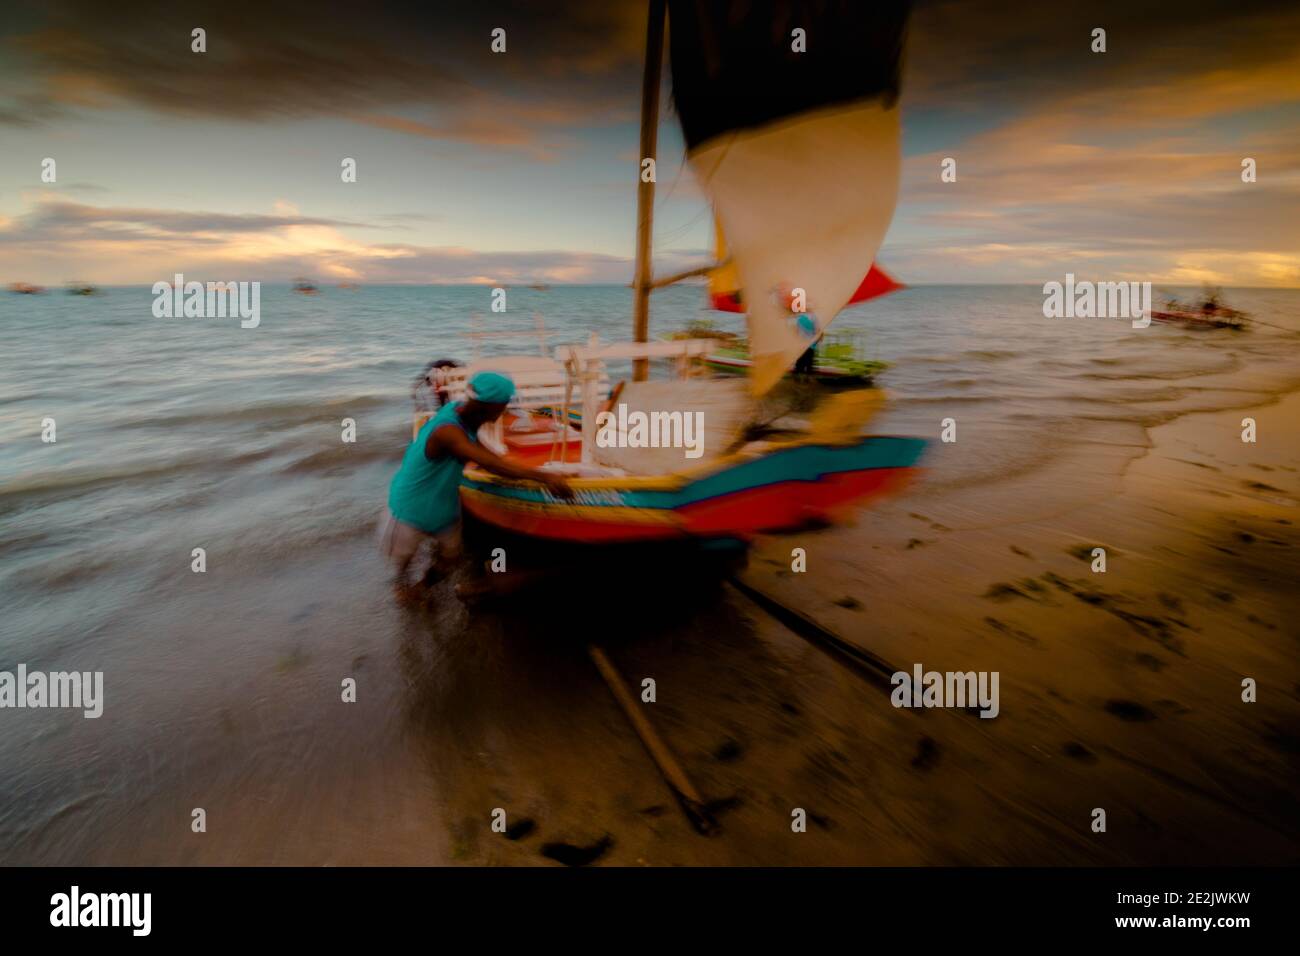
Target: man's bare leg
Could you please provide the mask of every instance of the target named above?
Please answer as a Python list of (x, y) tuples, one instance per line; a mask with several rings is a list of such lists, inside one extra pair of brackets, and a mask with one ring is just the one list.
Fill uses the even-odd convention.
[(477, 575), (471, 580), (459, 583), (455, 589), (456, 597), (467, 603), (473, 603), (484, 599), (505, 597), (518, 592), (526, 587), (544, 580), (555, 573), (554, 569), (533, 568), (506, 572), (489, 572)]
[(399, 604), (408, 607), (419, 604), (426, 596), (430, 582), (429, 577), (432, 571), (432, 563), (419, 582), (412, 581), (410, 577), (410, 570), (424, 549), (418, 547), (413, 553), (406, 557), (400, 562), (394, 584), (394, 593)]
[(403, 563), (393, 581), (393, 590), (394, 596), (399, 605), (408, 607), (418, 602), (422, 594), (423, 588), (409, 580), (408, 575), (409, 567), (411, 562), (409, 560)]

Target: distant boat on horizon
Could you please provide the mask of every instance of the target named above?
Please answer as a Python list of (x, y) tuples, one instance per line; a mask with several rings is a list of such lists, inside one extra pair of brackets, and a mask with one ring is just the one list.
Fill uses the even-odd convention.
[(91, 284), (76, 282), (70, 282), (66, 290), (68, 295), (86, 296), (101, 295), (99, 288)]
[(319, 290), (318, 286), (310, 280), (304, 278), (300, 278), (294, 281), (293, 291), (302, 294), (317, 294)]
[(1211, 329), (1224, 328), (1241, 331), (1248, 327), (1249, 315), (1239, 310), (1228, 307), (1221, 303), (1222, 290), (1207, 285), (1197, 302), (1183, 302), (1172, 296), (1167, 297), (1164, 310), (1152, 310), (1151, 319), (1158, 322), (1179, 324), (1191, 328)]
[(15, 294), (41, 294), (45, 292), (45, 287), (23, 282), (15, 282), (10, 284), (9, 291)]

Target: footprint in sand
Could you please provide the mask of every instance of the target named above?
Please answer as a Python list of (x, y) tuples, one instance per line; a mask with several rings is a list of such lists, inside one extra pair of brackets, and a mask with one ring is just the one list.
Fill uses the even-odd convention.
[(1108, 559), (1121, 555), (1123, 553), (1114, 547), (1098, 544), (1082, 544), (1066, 549), (1066, 553), (1075, 558), (1086, 563), (1091, 563), (1094, 559), (1093, 551), (1098, 548), (1103, 548)]
[(1148, 722), (1156, 719), (1156, 714), (1144, 706), (1133, 701), (1120, 699), (1114, 699), (1106, 702), (1104, 710), (1122, 720), (1130, 722)]
[(1095, 753), (1085, 746), (1075, 741), (1067, 741), (1062, 746), (1062, 752), (1067, 756), (1085, 763), (1093, 764), (1098, 762), (1098, 758)]
[(705, 811), (712, 817), (716, 817), (722, 814), (733, 810), (741, 806), (743, 802), (739, 796), (730, 796), (707, 801), (704, 806)]
[(1027, 578), (1013, 583), (1000, 582), (990, 585), (982, 597), (993, 601), (1002, 602), (1017, 598), (1024, 598), (1039, 603), (1047, 604), (1052, 603), (1048, 597), (1047, 590), (1038, 580)]
[(1253, 490), (1279, 493), (1283, 493), (1281, 489), (1275, 487), (1259, 481), (1251, 481), (1243, 480), (1241, 483), (1246, 487)]
[(567, 866), (584, 866), (593, 863), (607, 852), (614, 845), (610, 834), (605, 834), (597, 843), (584, 847), (562, 842), (552, 842), (544, 844), (540, 851), (543, 856)]
[(1157, 641), (1167, 650), (1185, 657), (1182, 644), (1169, 629), (1171, 624), (1187, 628), (1186, 622), (1171, 618), (1162, 618), (1130, 611), (1119, 605), (1126, 603), (1129, 599), (1102, 591), (1086, 581), (1076, 580), (1072, 582), (1050, 572), (1042, 577), (1061, 591), (1089, 605), (1104, 611), (1120, 619), (1141, 636)]
[(1162, 661), (1153, 655), (1145, 653), (1139, 653), (1135, 655), (1135, 660), (1142, 666), (1152, 671), (1157, 672), (1163, 669), (1167, 665)]
[(923, 771), (927, 771), (931, 769), (937, 764), (940, 753), (940, 748), (936, 741), (928, 736), (923, 736), (919, 739), (917, 753), (911, 761), (911, 766)]
[(522, 839), (528, 836), (534, 832), (536, 828), (536, 822), (529, 818), (523, 818), (510, 825), (504, 832), (504, 836), (508, 839), (514, 841)]
[(1000, 633), (1031, 646), (1039, 644), (1038, 639), (1025, 631), (992, 617), (985, 617), (984, 622)]
[(1260, 493), (1264, 500), (1274, 504), (1292, 506), (1296, 505), (1296, 500), (1280, 489), (1262, 482), (1242, 480), (1241, 484), (1249, 490)]
[(733, 738), (729, 738), (713, 751), (713, 755), (714, 759), (720, 762), (727, 763), (733, 762), (739, 759), (744, 753), (744, 749), (740, 743)]

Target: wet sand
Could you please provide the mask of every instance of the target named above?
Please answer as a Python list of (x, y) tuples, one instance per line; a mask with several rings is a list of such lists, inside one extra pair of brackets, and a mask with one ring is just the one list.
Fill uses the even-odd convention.
[[(1188, 416), (1150, 430), (1151, 448), (1133, 448), (1134, 458), (1110, 481), (1091, 480), (1084, 496), (1070, 480), (1099, 464), (1085, 446), (1052, 468), (1000, 486), (929, 492), (924, 485), (863, 517), (855, 528), (831, 530), (808, 541), (809, 571), (792, 574), (785, 542), (769, 541), (747, 578), (898, 667), (1000, 671), (1001, 716), (985, 722), (945, 712), (894, 712), (882, 700), (863, 701), (893, 731), (935, 741), (926, 770), (908, 766), (904, 747), (873, 786), (894, 789), (914, 813), (947, 806), (946, 841), (911, 833), (885, 847), (862, 847), (864, 861), (984, 863), (1166, 863), (1293, 862), (1297, 857), (1296, 760), (1300, 732), (1295, 621), (1300, 610), (1297, 522), (1300, 395), (1292, 394), (1272, 405)], [(1241, 418), (1254, 416), (1261, 436), (1255, 445), (1240, 442)], [(1242, 677), (1258, 681), (1258, 703), (1241, 702)], [(1091, 833), (1091, 810), (1107, 809), (1107, 833)], [(1107, 550), (1106, 573), (1091, 571), (1093, 547)], [(859, 565), (836, 560), (848, 552), (871, 556)]]

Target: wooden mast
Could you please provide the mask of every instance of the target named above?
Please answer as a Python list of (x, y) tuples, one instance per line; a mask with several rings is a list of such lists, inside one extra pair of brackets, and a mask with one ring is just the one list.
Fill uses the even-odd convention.
[[(638, 166), (637, 227), (636, 263), (634, 285), (634, 342), (648, 342), (649, 296), (654, 284), (652, 277), (652, 228), (655, 182), (646, 180), (640, 168), (645, 159), (656, 159), (657, 135), (666, 4), (666, 0), (649, 0), (649, 7), (641, 105), (640, 150)], [(634, 362), (633, 380), (642, 381), (648, 377), (648, 359), (639, 359)]]

